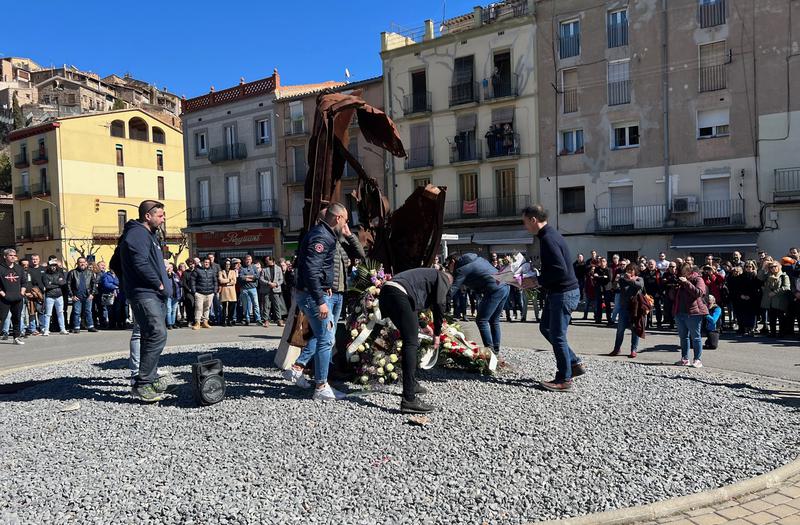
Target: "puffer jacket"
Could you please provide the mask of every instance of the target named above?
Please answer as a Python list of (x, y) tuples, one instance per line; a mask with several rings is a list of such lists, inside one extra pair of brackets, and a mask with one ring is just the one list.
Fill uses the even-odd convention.
[(55, 272), (46, 271), (42, 276), (42, 282), (45, 289), (45, 297), (56, 299), (63, 296), (63, 292), (62, 290), (66, 283), (66, 275), (63, 269), (58, 268)]
[(789, 306), (791, 289), (789, 276), (785, 273), (781, 272), (776, 275), (766, 275), (763, 282), (761, 305), (761, 309), (776, 309), (786, 313)]
[(216, 293), (218, 289), (218, 285), (217, 274), (213, 268), (205, 268), (201, 267), (194, 270), (190, 277), (190, 288), (192, 293), (207, 295)]

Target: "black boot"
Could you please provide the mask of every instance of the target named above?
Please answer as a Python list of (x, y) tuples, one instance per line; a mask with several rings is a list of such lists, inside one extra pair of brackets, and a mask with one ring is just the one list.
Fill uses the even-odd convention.
[(431, 405), (423, 402), (419, 397), (415, 397), (415, 400), (409, 401), (404, 398), (401, 402), (401, 413), (406, 414), (424, 414), (432, 412), (435, 408)]

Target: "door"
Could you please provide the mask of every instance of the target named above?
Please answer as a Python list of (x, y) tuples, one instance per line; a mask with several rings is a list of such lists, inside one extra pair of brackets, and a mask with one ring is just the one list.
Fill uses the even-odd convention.
[(275, 207), (273, 178), (271, 170), (264, 170), (259, 173), (259, 182), (261, 206), (262, 213), (268, 214), (273, 212)]
[(619, 230), (632, 229), (634, 224), (633, 213), (633, 185), (629, 186), (613, 187), (609, 188), (610, 198), (610, 222), (612, 229)]
[(239, 179), (238, 175), (232, 175), (227, 177), (227, 187), (228, 209), (228, 213), (230, 217), (238, 217), (239, 215), (240, 198), (239, 191)]
[(235, 125), (231, 125), (224, 128), (227, 159), (234, 159), (235, 144), (237, 143), (237, 136), (236, 129)]
[(730, 177), (710, 179), (702, 180), (702, 197), (701, 210), (704, 225), (723, 225), (730, 224), (731, 213), (730, 188)]
[(24, 170), (21, 174), (21, 180), (23, 189), (26, 193), (30, 191), (30, 179), (29, 172)]
[(305, 148), (301, 146), (297, 146), (293, 148), (294, 172), (294, 182), (299, 183), (304, 182), (306, 178), (306, 174), (307, 170), (305, 154)]
[(503, 217), (518, 215), (517, 206), (516, 186), (515, 181), (515, 169), (512, 168), (508, 169), (500, 169), (496, 171), (497, 201), (497, 217)]
[(202, 219), (208, 219), (210, 215), (210, 203), (209, 180), (200, 180), (199, 183), (199, 189), (198, 193), (199, 199), (199, 217)]
[(473, 80), (474, 60), (473, 56), (462, 57), (456, 58), (454, 62), (454, 74), (453, 85), (451, 95), (451, 102), (454, 104), (470, 102), (474, 100), (473, 88), (474, 84)]
[(427, 110), (426, 72), (423, 70), (412, 73), (411, 78), (412, 104), (413, 112), (423, 112)]
[(494, 54), (493, 59), (494, 69), (491, 81), (493, 94), (494, 97), (502, 97), (516, 95), (516, 85), (512, 83), (511, 64), (511, 57), (509, 51), (505, 51)]
[(44, 235), (49, 238), (51, 236), (50, 219), (50, 208), (46, 208), (42, 210), (42, 220)]
[(430, 160), (429, 124), (412, 125), (410, 129), (411, 145), (409, 159), (409, 168), (423, 167), (431, 165)]

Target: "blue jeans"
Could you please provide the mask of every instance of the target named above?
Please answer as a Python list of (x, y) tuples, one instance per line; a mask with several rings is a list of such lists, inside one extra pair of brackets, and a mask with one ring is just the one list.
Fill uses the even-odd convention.
[(618, 292), (614, 292), (614, 306), (613, 310), (611, 314), (611, 322), (616, 323), (618, 319), (619, 314), (622, 308), (621, 305), (621, 294)]
[[(334, 324), (334, 343), (335, 341), (335, 337), (336, 327), (341, 314), (344, 298), (343, 294), (334, 294), (331, 298), (331, 305), (329, 305), (331, 318)], [(316, 338), (312, 338), (302, 351), (296, 362), (305, 367), (314, 356), (316, 351), (317, 343)], [(333, 351), (331, 351), (331, 363), (333, 358)]]
[(81, 316), (85, 319), (87, 329), (94, 328), (92, 313), (92, 304), (93, 300), (88, 298), (78, 298), (78, 301), (73, 303), (72, 318), (73, 329), (79, 330), (81, 326)]
[(166, 322), (166, 326), (174, 326), (176, 322), (176, 318), (178, 309), (180, 304), (180, 300), (174, 299), (170, 297), (167, 299)]
[(676, 325), (680, 341), (682, 359), (689, 360), (689, 351), (690, 343), (694, 353), (694, 360), (701, 360), (702, 350), (701, 328), (705, 315), (690, 315), (683, 313), (678, 313), (675, 317)]
[(567, 331), (572, 313), (578, 306), (580, 295), (578, 288), (564, 292), (551, 292), (547, 294), (545, 305), (539, 326), (541, 332), (547, 341), (552, 345), (555, 356), (557, 368), (555, 382), (562, 382), (570, 380), (572, 376), (572, 367), (581, 362), (567, 342)]
[(129, 358), (129, 369), (131, 372), (131, 376), (135, 378), (139, 371), (141, 348), (141, 331), (138, 324), (134, 320), (129, 346), (130, 355)]
[(476, 321), (482, 340), (484, 346), (492, 348), (496, 354), (500, 350), (501, 334), (500, 323), (499, 319), (508, 298), (510, 288), (508, 285), (504, 285), (490, 294), (485, 294), (478, 306)]
[(636, 352), (638, 348), (639, 337), (634, 330), (631, 324), (631, 320), (629, 310), (625, 307), (621, 307), (619, 312), (618, 323), (616, 329), (616, 336), (614, 346), (614, 350), (618, 352), (621, 348), (623, 342), (626, 329), (631, 328), (631, 352)]
[[(313, 334), (306, 349), (313, 348), (311, 352), (304, 352), (308, 354), (313, 353), (316, 384), (321, 385), (327, 383), (328, 370), (335, 337), (335, 323), (333, 318), (335, 293), (332, 297), (325, 295), (323, 297), (330, 313), (327, 319), (319, 319), (318, 314), (319, 308), (314, 299), (307, 292), (300, 291), (296, 292), (296, 302), (308, 319)], [(302, 366), (306, 364), (298, 359), (297, 364)]]
[(242, 289), (240, 293), (243, 309), (243, 322), (249, 322), (250, 318), (251, 304), (254, 311), (254, 315), (256, 322), (261, 323), (261, 318), (257, 290), (256, 288), (252, 288), (248, 289)]
[(157, 369), (158, 361), (167, 340), (166, 322), (166, 301), (159, 296), (137, 298), (130, 301), (136, 324), (140, 327), (141, 335), (138, 373), (136, 377), (136, 386), (151, 384), (157, 379)]
[(64, 308), (64, 298), (62, 297), (53, 298), (47, 297), (45, 299), (45, 306), (42, 318), (42, 328), (44, 333), (49, 333), (52, 313), (55, 306), (57, 323), (60, 331), (65, 331)]

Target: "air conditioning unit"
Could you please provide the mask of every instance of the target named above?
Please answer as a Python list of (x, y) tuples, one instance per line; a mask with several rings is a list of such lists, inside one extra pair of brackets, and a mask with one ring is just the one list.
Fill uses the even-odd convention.
[(694, 213), (698, 211), (698, 204), (696, 196), (683, 196), (681, 197), (674, 197), (672, 204), (672, 213)]

